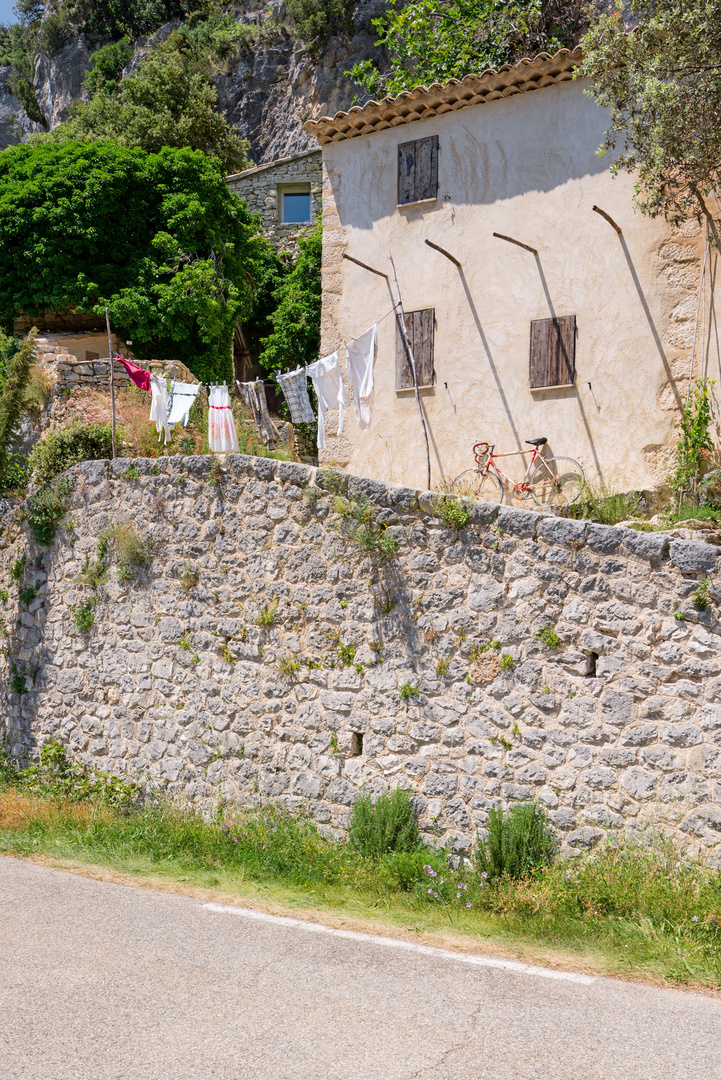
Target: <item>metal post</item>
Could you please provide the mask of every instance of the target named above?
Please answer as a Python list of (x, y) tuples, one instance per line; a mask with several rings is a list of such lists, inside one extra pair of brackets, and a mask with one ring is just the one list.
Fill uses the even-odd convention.
[(108, 337), (110, 372), (110, 387), (111, 409), (112, 443), (112, 458), (115, 459), (116, 455), (116, 421), (114, 391), (114, 361), (108, 308), (106, 306), (106, 325)]

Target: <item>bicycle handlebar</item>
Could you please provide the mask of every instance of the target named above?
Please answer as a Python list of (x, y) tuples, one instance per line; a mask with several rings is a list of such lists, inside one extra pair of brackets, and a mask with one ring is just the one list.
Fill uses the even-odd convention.
[(492, 445), (484, 441), (473, 444), (473, 453), (475, 461), (478, 465), (482, 465), (486, 459), (492, 455), (495, 448), (495, 444)]

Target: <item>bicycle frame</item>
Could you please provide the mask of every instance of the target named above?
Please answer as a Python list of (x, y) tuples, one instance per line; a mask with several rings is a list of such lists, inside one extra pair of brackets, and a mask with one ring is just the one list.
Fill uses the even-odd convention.
[[(480, 442), (473, 445), (473, 453), (476, 463), (481, 470), (488, 472), (492, 467), (494, 472), (502, 481), (506, 481), (513, 489), (516, 495), (532, 496), (532, 490), (528, 483), (532, 468), (539, 458), (544, 464), (550, 479), (555, 480), (555, 476), (537, 447), (533, 447), (527, 451), (521, 451), (498, 454), (494, 454), (495, 444)], [(516, 457), (530, 455), (530, 459), (524, 476), (520, 483), (515, 482), (496, 464), (496, 458)]]

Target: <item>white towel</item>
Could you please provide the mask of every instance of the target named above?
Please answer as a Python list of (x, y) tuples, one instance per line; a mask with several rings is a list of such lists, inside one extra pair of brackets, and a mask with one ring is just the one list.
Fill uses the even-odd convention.
[(326, 445), (325, 432), (325, 415), (328, 410), (338, 408), (339, 413), (338, 436), (342, 431), (346, 405), (350, 402), (343, 384), (341, 375), (338, 350), (317, 361), (306, 369), (312, 379), (318, 400), (318, 437), (317, 444), (319, 449), (325, 449)]
[(363, 431), (370, 426), (371, 414), (370, 402), (374, 385), (374, 366), (377, 338), (377, 323), (371, 328), (360, 337), (345, 345), (347, 373), (354, 392), (354, 402), (357, 421)]
[(188, 424), (190, 410), (201, 388), (199, 384), (193, 384), (181, 382), (174, 382), (172, 386), (168, 406), (168, 426), (171, 427), (179, 423), (184, 427)]

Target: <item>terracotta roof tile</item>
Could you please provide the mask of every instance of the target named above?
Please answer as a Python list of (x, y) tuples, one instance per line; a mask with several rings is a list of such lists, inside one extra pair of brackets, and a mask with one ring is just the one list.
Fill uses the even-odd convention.
[(317, 138), (321, 145), (353, 138), (475, 105), (534, 90), (572, 79), (574, 70), (581, 62), (581, 46), (572, 50), (562, 49), (553, 55), (542, 53), (532, 59), (526, 58), (513, 65), (506, 65), (497, 70), (489, 69), (480, 74), (470, 74), (461, 79), (451, 79), (445, 84), (434, 83), (429, 87), (419, 86), (379, 102), (372, 100), (331, 117), (323, 116), (308, 120), (304, 125), (304, 130)]

